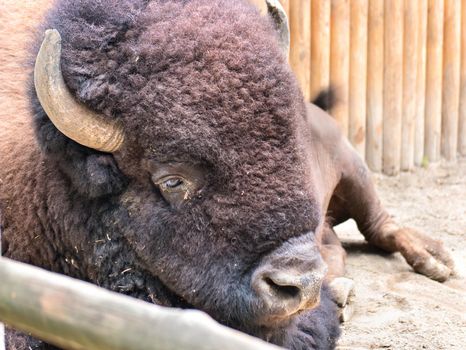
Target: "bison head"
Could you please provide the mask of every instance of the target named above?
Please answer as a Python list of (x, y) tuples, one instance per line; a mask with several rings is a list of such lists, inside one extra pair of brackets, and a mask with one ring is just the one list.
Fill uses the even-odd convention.
[[(67, 188), (62, 193), (64, 223), (58, 230), (71, 251), (75, 248), (74, 259), (79, 261), (80, 276), (107, 287), (166, 305), (199, 308), (223, 323), (283, 344), (288, 330), (300, 333), (313, 333), (297, 323), (311, 314), (302, 312), (318, 305), (325, 267), (314, 241), (314, 233), (322, 223), (319, 199), (314, 185), (303, 98), (274, 34), (273, 22), (260, 17), (252, 7), (241, 1), (81, 1), (60, 1), (47, 20), (46, 27), (58, 29), (48, 32), (37, 57), (33, 98), (37, 136), (47, 162), (56, 166), (51, 178)], [(275, 18), (283, 18), (283, 12), (275, 12)]]

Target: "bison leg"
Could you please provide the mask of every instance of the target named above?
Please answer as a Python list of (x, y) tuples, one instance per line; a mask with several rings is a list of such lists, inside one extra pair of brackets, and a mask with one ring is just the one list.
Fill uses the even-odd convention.
[(330, 226), (326, 225), (323, 230), (320, 249), (322, 256), (328, 267), (328, 272), (326, 278), (332, 294), (332, 298), (339, 308), (339, 317), (342, 322), (348, 321), (351, 317), (353, 312), (353, 308), (351, 304), (351, 299), (354, 295), (354, 283), (351, 279), (344, 277), (345, 273), (345, 269), (346, 253), (342, 246), (340, 241), (334, 231)]
[(328, 269), (326, 279), (329, 283), (332, 280), (337, 277), (341, 277), (345, 275), (345, 271), (346, 253), (334, 231), (330, 226), (326, 225), (323, 230), (322, 235), (320, 246), (320, 251), (325, 262), (326, 262)]
[(431, 238), (413, 229), (400, 226), (391, 218), (382, 205), (377, 195), (367, 167), (349, 144), (345, 144), (344, 151), (344, 158), (346, 163), (343, 167), (343, 175), (336, 189), (329, 208), (330, 212), (334, 211), (340, 215), (335, 224), (349, 218), (353, 218), (356, 222), (360, 231), (365, 237), (368, 242), (388, 252), (395, 252), (399, 251), (416, 272), (423, 274), (432, 279), (439, 281), (447, 280), (453, 268), (452, 260), (440, 241)]

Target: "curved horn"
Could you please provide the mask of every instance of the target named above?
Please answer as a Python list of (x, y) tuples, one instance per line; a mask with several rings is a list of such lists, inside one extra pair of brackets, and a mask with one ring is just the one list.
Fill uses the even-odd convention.
[(280, 45), (287, 58), (289, 56), (290, 44), (290, 34), (288, 18), (286, 13), (284, 9), (278, 0), (266, 0), (267, 7), (268, 13), (274, 21), (276, 28), (279, 34)]
[(53, 29), (45, 31), (45, 36), (36, 59), (34, 71), (34, 82), (37, 95), (40, 102), (43, 108), (54, 125), (65, 135), (71, 139), (87, 147), (106, 152), (114, 152), (120, 147), (124, 139), (124, 135), (120, 126), (115, 123), (111, 123), (96, 113), (90, 110), (83, 105), (76, 101), (68, 89), (63, 79), (60, 65), (61, 49), (61, 37), (58, 31)]

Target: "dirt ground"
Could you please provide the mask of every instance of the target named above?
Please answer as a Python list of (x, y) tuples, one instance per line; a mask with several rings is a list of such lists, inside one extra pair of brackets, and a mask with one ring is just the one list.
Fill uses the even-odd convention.
[(336, 228), (348, 252), (347, 273), (355, 282), (354, 314), (350, 321), (343, 325), (343, 334), (339, 344), (339, 350), (350, 349), (466, 349), (466, 159), (462, 158), (457, 164), (444, 163), (394, 177), (374, 175), (378, 190), (383, 202), (391, 214), (403, 225), (413, 227), (443, 241), (455, 260), (456, 268), (455, 275), (445, 283), (439, 283), (413, 272), (399, 253), (387, 254), (367, 246), (353, 222), (347, 222)]

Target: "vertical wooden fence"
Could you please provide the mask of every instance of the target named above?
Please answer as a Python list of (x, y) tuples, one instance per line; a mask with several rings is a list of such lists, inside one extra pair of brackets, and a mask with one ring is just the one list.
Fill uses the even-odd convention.
[[(368, 163), (371, 169), (393, 175), (440, 159), (455, 160), (458, 154), (466, 155), (466, 1), (453, 0), (281, 0), (289, 15), (291, 35), (290, 63), (301, 85), (305, 96), (309, 101), (321, 89), (331, 85), (338, 94), (339, 103), (331, 112), (351, 142)], [(262, 0), (250, 0), (256, 3)]]

